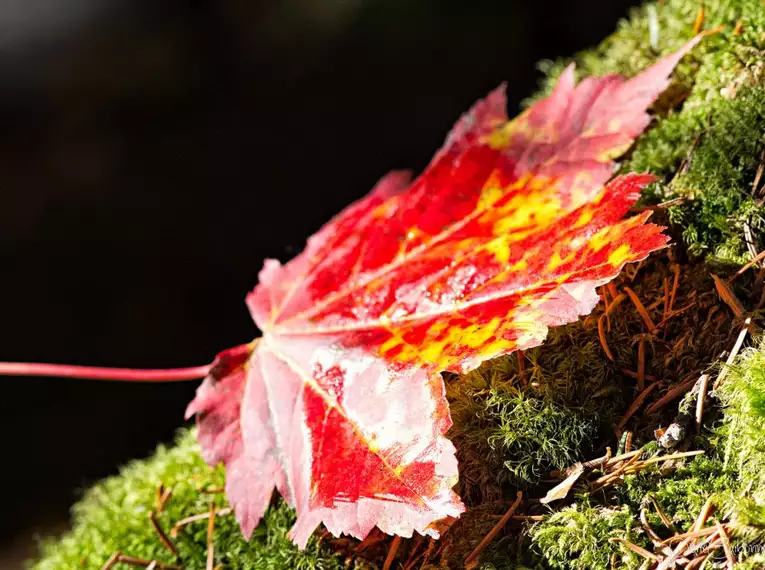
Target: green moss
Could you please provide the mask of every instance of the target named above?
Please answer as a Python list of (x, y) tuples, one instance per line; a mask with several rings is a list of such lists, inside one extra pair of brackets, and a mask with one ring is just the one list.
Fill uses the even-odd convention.
[(554, 512), (544, 523), (531, 528), (531, 539), (533, 547), (539, 550), (549, 568), (564, 570), (584, 570), (607, 569), (612, 567), (612, 559), (616, 561), (619, 568), (638, 568), (642, 560), (630, 551), (620, 548), (618, 544), (609, 541), (610, 538), (619, 537), (637, 544), (641, 544), (641, 531), (635, 529), (635, 520), (633, 514), (625, 507), (610, 508), (593, 506), (586, 500)]
[[(552, 388), (531, 380), (521, 384), (517, 370), (516, 356), (497, 360), (465, 376), (448, 382), (448, 392), (454, 425), (448, 436), (456, 445), (460, 465), (462, 496), (471, 504), (494, 500), (517, 489), (535, 485), (553, 469), (561, 469), (593, 451), (593, 442), (600, 426), (597, 414), (589, 415), (575, 405), (567, 405), (544, 393)], [(538, 361), (530, 374), (542, 374)], [(558, 374), (566, 373), (559, 366)], [(549, 375), (548, 379), (561, 377)]]
[[(60, 570), (76, 568), (99, 569), (115, 550), (131, 556), (181, 565), (185, 570), (204, 569), (206, 565), (206, 521), (191, 524), (174, 539), (179, 555), (177, 559), (163, 547), (147, 517), (155, 506), (157, 486), (161, 483), (172, 489), (172, 494), (158, 520), (166, 532), (177, 521), (187, 516), (208, 511), (210, 496), (215, 496), (219, 506), (223, 506), (220, 496), (201, 493), (198, 489), (220, 487), (224, 481), (223, 469), (210, 469), (199, 456), (193, 430), (183, 430), (174, 447), (160, 446), (152, 458), (132, 463), (123, 468), (118, 476), (108, 478), (87, 491), (83, 499), (73, 507), (73, 530), (60, 539), (43, 542), (40, 561), (32, 566), (35, 570)], [(312, 540), (302, 553), (285, 536), (294, 521), (294, 513), (285, 505), (278, 502), (271, 507), (250, 541), (244, 540), (232, 516), (221, 516), (216, 519), (215, 536), (216, 563), (237, 570), (263, 569), (274, 570), (319, 569), (326, 570), (343, 568), (341, 561), (319, 545), (317, 538)], [(127, 565), (117, 564), (116, 569), (128, 569)]]

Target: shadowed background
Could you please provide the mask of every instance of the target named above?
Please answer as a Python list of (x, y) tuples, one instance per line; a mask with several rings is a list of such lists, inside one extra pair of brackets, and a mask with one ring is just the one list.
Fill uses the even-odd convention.
[[(536, 60), (574, 53), (601, 40), (627, 11), (628, 0), (543, 1), (325, 0), (182, 2), (137, 2), (133, 0), (0, 0), (0, 315), (0, 359), (137, 367), (191, 366), (211, 361), (216, 352), (258, 335), (242, 302), (266, 256), (286, 260), (301, 250), (306, 238), (347, 203), (362, 196), (390, 168), (423, 168), (459, 114), (502, 81), (508, 81), (510, 116), (537, 85)], [(151, 385), (102, 383), (60, 379), (1, 378), (0, 418), (3, 440), (0, 475), (4, 498), (0, 529), (0, 568), (15, 568), (34, 551), (34, 537), (65, 529), (69, 506), (88, 483), (112, 473), (127, 460), (148, 455), (158, 442), (170, 440), (198, 383)]]

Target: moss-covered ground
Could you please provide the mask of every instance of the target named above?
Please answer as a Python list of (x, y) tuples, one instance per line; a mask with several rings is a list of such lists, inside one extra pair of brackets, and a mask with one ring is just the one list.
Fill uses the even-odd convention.
[[(765, 128), (765, 8), (760, 0), (705, 0), (663, 0), (637, 7), (600, 46), (574, 57), (580, 76), (610, 73), (634, 74), (686, 42), (698, 30), (714, 31), (680, 64), (673, 86), (654, 107), (655, 121), (622, 161), (621, 171), (651, 171), (662, 178), (644, 193), (640, 206), (656, 208), (655, 218), (668, 225), (677, 245), (626, 271), (601, 293), (604, 300), (588, 318), (552, 331), (543, 347), (492, 361), (464, 377), (446, 377), (454, 425), (449, 435), (457, 446), (461, 475), (458, 490), (470, 509), (436, 541), (420, 538), (402, 541), (390, 568), (465, 568), (465, 560), (509, 508), (520, 489), (524, 499), (517, 511), (476, 557), (476, 566), (485, 570), (523, 568), (557, 569), (668, 568), (674, 558), (687, 568), (765, 568), (765, 341), (760, 340), (765, 273), (756, 266), (731, 279), (738, 269), (763, 249)], [(126, 466), (120, 474), (93, 487), (73, 509), (73, 530), (63, 538), (45, 541), (36, 569), (100, 568), (115, 552), (190, 570), (206, 568), (209, 549), (216, 567), (235, 569), (382, 568), (392, 540), (375, 532), (364, 543), (331, 537), (319, 530), (304, 553), (296, 550), (285, 537), (294, 515), (276, 499), (250, 542), (242, 539), (232, 517), (223, 509), (214, 519), (212, 550), (208, 545), (208, 519), (190, 523), (172, 534), (172, 526), (185, 517), (224, 508), (222, 469), (209, 469), (200, 459), (191, 431), (182, 431), (174, 447), (161, 447), (152, 458)], [(541, 64), (547, 78), (536, 98), (545, 93), (568, 60)], [(546, 504), (538, 500), (570, 474), (571, 487)], [(740, 337), (745, 340), (732, 366), (723, 364)], [(150, 520), (150, 512), (175, 549), (172, 553)], [(701, 537), (672, 538), (695, 529)], [(700, 398), (704, 404), (700, 422), (695, 421)]]

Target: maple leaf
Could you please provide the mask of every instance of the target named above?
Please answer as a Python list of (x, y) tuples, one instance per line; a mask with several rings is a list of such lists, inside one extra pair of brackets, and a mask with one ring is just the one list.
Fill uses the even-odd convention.
[(508, 122), (503, 86), (492, 93), (461, 118), (427, 169), (411, 183), (407, 173), (395, 172), (383, 178), (368, 196), (347, 208), (309, 239), (304, 252), (285, 265), (267, 259), (247, 303), (263, 338), (221, 353), (186, 413), (199, 415), (199, 439), (205, 459), (212, 464), (223, 462), (227, 469), (226, 491), (245, 536), (260, 522), (275, 487), (298, 514), (290, 536), (302, 547), (321, 522), (334, 534), (346, 533), (362, 539), (375, 525), (385, 532), (410, 537), (413, 531), (438, 536), (435, 520), (458, 516), (465, 508), (452, 489), (459, 475), (453, 444), (444, 436), (451, 424), (441, 371), (465, 372), (496, 356), (542, 344), (549, 327), (566, 324), (591, 311), (599, 299), (594, 289), (615, 277), (626, 263), (638, 261), (668, 242), (660, 227), (645, 223), (650, 213), (622, 219), (652, 175), (625, 175), (604, 186), (614, 170), (613, 159), (625, 151), (651, 120), (645, 110), (666, 87), (672, 68), (699, 38), (631, 80), (615, 76), (585, 79), (575, 86), (573, 66), (565, 70), (551, 95)]

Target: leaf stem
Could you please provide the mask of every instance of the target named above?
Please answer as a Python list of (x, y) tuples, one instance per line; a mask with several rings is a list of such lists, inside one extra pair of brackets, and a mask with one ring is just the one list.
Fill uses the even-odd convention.
[(141, 382), (163, 382), (195, 380), (208, 375), (211, 365), (186, 368), (168, 369), (137, 369), (98, 367), (37, 363), (9, 362), (0, 362), (0, 376), (28, 376), (74, 378), (82, 379)]

